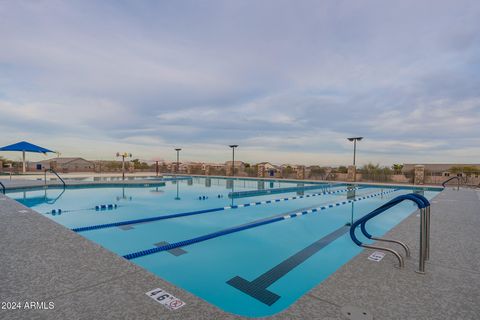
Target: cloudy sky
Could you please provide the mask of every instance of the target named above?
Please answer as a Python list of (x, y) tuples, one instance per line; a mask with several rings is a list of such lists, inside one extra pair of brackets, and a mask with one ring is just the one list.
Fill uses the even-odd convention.
[[(278, 0), (226, 1), (0, 1), (0, 145), (25, 140), (62, 152), (62, 156), (81, 156), (91, 159), (113, 159), (116, 151), (127, 151), (142, 159), (175, 159), (174, 147), (181, 146), (183, 159), (225, 162), (231, 155), (226, 144), (239, 143), (238, 157), (242, 160), (334, 165), (351, 163), (352, 144), (344, 138), (358, 135), (366, 137), (359, 145), (358, 163), (372, 162), (386, 164), (408, 162), (480, 162), (480, 2), (459, 0), (339, 1), (282, 1)], [(20, 155), (2, 154), (17, 159)]]

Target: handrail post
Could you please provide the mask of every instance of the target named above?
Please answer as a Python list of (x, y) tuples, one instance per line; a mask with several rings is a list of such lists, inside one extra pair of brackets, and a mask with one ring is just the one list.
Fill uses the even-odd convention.
[(383, 242), (387, 242), (394, 243), (399, 245), (405, 250), (405, 254), (407, 258), (409, 258), (411, 254), (410, 252), (410, 248), (404, 243), (400, 241), (396, 240), (383, 238), (375, 237), (372, 236), (371, 239), (377, 241)]
[(405, 264), (404, 265), (404, 260), (402, 256), (396, 251), (392, 249), (385, 247), (383, 247), (371, 245), (362, 244), (361, 246), (365, 248), (369, 248), (370, 249), (386, 251), (391, 253), (397, 258), (398, 262), (398, 267), (399, 269), (403, 269)]
[(418, 270), (415, 271), (420, 274), (425, 274), (425, 268), (426, 240), (426, 210), (427, 209), (424, 208), (420, 209), (420, 236), (419, 257), (419, 266)]
[(430, 210), (430, 206), (428, 206), (425, 208), (426, 212), (426, 226), (425, 224), (426, 230), (426, 245), (425, 260), (429, 260), (430, 246), (430, 225), (431, 219)]
[(49, 171), (55, 174), (59, 179), (62, 183), (64, 188), (66, 187), (66, 184), (64, 180), (60, 177), (56, 171), (50, 168), (51, 169), (46, 169), (45, 172), (45, 185), (47, 184), (46, 181), (46, 177), (47, 171)]
[(405, 249), (407, 258), (409, 255), (409, 249), (407, 245), (399, 241), (390, 239), (378, 238), (369, 234), (365, 227), (367, 221), (405, 200), (410, 200), (416, 203), (418, 208), (420, 209), (420, 232), (419, 239), (420, 243), (419, 254), (419, 266), (416, 272), (421, 274), (425, 274), (425, 262), (429, 259), (430, 235), (430, 202), (423, 195), (413, 194), (400, 195), (354, 222), (350, 228), (350, 237), (356, 245), (367, 248), (383, 250), (387, 251), (395, 255), (399, 261), (399, 266), (403, 267), (403, 257), (395, 251), (388, 248), (366, 245), (359, 241), (355, 234), (355, 229), (359, 226), (364, 236), (369, 239), (380, 241), (392, 242), (400, 245)]

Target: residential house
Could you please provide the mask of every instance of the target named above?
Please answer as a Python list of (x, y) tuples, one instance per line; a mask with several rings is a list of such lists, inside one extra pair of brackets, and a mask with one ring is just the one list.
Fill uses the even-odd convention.
[(28, 165), (28, 171), (43, 171), (48, 169), (52, 169), (59, 172), (85, 172), (94, 171), (96, 165), (92, 162), (79, 157), (60, 157), (36, 162), (30, 162)]

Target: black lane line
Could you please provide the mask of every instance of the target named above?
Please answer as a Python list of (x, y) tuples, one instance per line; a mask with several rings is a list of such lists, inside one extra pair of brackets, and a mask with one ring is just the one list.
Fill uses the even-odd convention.
[[(168, 250), (166, 251), (175, 256), (179, 256), (187, 253), (187, 251), (186, 251), (181, 248), (173, 248), (175, 249)], [(153, 244), (157, 247), (159, 247), (164, 246), (170, 244), (167, 242), (163, 241), (161, 242)]]
[(261, 275), (252, 281), (249, 281), (237, 275), (226, 283), (258, 300), (265, 304), (270, 306), (276, 302), (280, 297), (280, 296), (266, 289), (275, 282), (323, 248), (349, 231), (349, 226), (342, 226), (342, 227), (325, 236), (312, 244), (291, 256), (282, 262)]

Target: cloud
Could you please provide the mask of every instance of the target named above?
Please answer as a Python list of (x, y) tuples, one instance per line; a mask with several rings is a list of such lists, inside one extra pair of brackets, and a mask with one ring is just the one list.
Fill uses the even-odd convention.
[(345, 138), (354, 134), (366, 137), (359, 145), (359, 162), (478, 162), (480, 129), (480, 21), (480, 6), (477, 1), (404, 1), (395, 3), (312, 1), (248, 1), (236, 2), (214, 1), (154, 2), (148, 1), (123, 2), (53, 1), (0, 3), (0, 115), (1, 145), (23, 139), (44, 141), (65, 155), (81, 155), (92, 158), (111, 158), (113, 153), (124, 149), (144, 158), (173, 158), (171, 147), (182, 146), (184, 155), (192, 160), (225, 161), (225, 145), (240, 143), (239, 155), (251, 162), (269, 160), (273, 162), (344, 164), (350, 163), (352, 145)]

